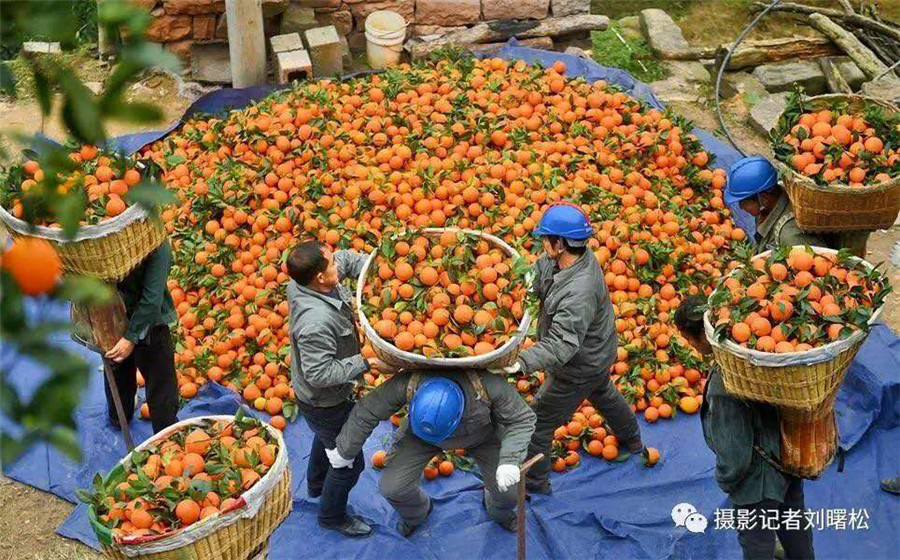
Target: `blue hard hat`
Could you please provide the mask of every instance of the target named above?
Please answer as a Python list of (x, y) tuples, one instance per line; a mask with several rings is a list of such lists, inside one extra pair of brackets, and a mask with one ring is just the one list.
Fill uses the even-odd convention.
[(561, 203), (551, 206), (543, 215), (540, 222), (533, 232), (534, 236), (556, 236), (564, 238), (576, 246), (582, 245), (595, 233), (585, 213), (578, 206), (568, 203)]
[(465, 396), (459, 385), (446, 377), (437, 377), (426, 380), (419, 386), (410, 404), (409, 413), (409, 424), (414, 434), (426, 442), (437, 445), (453, 434), (460, 423), (465, 407)]
[(757, 155), (740, 159), (729, 168), (728, 179), (724, 195), (725, 202), (729, 205), (736, 205), (742, 200), (752, 197), (773, 187), (777, 182), (777, 171), (771, 162), (763, 156)]

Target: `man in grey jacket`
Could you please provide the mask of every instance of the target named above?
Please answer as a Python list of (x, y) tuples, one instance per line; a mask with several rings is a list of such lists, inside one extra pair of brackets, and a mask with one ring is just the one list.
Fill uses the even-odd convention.
[(337, 449), (327, 451), (333, 467), (347, 471), (346, 465), (358, 463), (361, 447), (379, 422), (388, 418), (406, 404), (410, 404), (409, 414), (394, 437), (394, 442), (379, 483), (379, 490), (402, 518), (396, 527), (403, 536), (409, 536), (425, 521), (432, 508), (431, 500), (418, 484), (424, 468), (440, 450), (466, 449), (479, 466), (485, 486), (484, 501), (489, 516), (511, 532), (516, 528), (515, 504), (520, 462), (524, 461), (535, 423), (535, 415), (518, 393), (501, 376), (475, 371), (444, 370), (399, 373), (371, 392), (357, 404), (337, 439)]
[(340, 283), (345, 278), (358, 276), (368, 256), (345, 251), (333, 252), (316, 241), (301, 243), (290, 253), (287, 264), (291, 278), (287, 290), (290, 313), (291, 360), (291, 377), (300, 410), (315, 435), (310, 453), (307, 474), (308, 493), (312, 497), (321, 497), (318, 521), (321, 526), (336, 530), (347, 536), (357, 537), (370, 535), (372, 529), (361, 520), (346, 513), (347, 498), (365, 466), (361, 453), (352, 469), (331, 469), (325, 451), (334, 447), (336, 438), (353, 408), (353, 383), (373, 365), (360, 355), (360, 339), (355, 320), (350, 289)]
[(533, 291), (541, 303), (536, 344), (520, 354), (516, 363), (503, 371), (510, 374), (529, 373), (542, 370), (548, 375), (534, 402), (537, 422), (528, 455), (544, 453), (545, 459), (535, 464), (528, 472), (527, 485), (530, 492), (550, 494), (550, 450), (554, 430), (569, 419), (579, 404), (587, 398), (603, 416), (614, 433), (632, 453), (644, 451), (640, 431), (633, 411), (611, 381), (610, 369), (616, 359), (617, 341), (613, 310), (602, 270), (591, 252), (586, 250), (587, 241), (594, 233), (585, 214), (576, 205), (558, 204), (548, 209), (534, 233), (542, 238), (544, 254), (534, 265)]

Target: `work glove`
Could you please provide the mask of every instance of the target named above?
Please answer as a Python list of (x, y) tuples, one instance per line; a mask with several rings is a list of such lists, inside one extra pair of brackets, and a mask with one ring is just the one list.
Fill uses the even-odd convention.
[(488, 370), (492, 373), (497, 374), (504, 374), (509, 375), (521, 373), (522, 369), (520, 362), (516, 361), (512, 365), (501, 368), (493, 369)]
[(515, 486), (520, 480), (520, 470), (517, 465), (502, 464), (497, 467), (496, 476), (497, 485), (500, 491), (504, 492), (511, 487)]
[(332, 467), (336, 469), (347, 468), (352, 468), (354, 463), (354, 459), (346, 459), (342, 457), (336, 448), (334, 449), (326, 449), (326, 454), (329, 461)]

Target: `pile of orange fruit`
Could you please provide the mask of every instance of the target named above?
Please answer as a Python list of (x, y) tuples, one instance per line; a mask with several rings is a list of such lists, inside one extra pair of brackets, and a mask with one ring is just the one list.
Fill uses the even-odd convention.
[(796, 95), (791, 101), (773, 136), (776, 140), (773, 150), (778, 158), (797, 172), (813, 179), (819, 184), (841, 183), (856, 187), (882, 183), (900, 176), (900, 113), (888, 114), (882, 109), (874, 105), (865, 109), (862, 113), (848, 110), (846, 103), (835, 103), (828, 109), (814, 111), (804, 105)]
[[(726, 176), (692, 133), (692, 124), (672, 112), (655, 109), (604, 83), (566, 77), (563, 62), (548, 68), (495, 58), (479, 60), (464, 58), (398, 66), (380, 74), (345, 80), (309, 81), (275, 93), (243, 109), (218, 116), (193, 116), (165, 138), (146, 146), (136, 156), (162, 171), (162, 178), (179, 202), (161, 212), (173, 245), (174, 263), (169, 284), (179, 316), (176, 368), (183, 397), (190, 398), (208, 381), (218, 382), (240, 393), (257, 408), (275, 414), (273, 422), (280, 426), (293, 414), (284, 258), (292, 245), (304, 238), (316, 238), (340, 250), (375, 251), (385, 234), (424, 227), (454, 227), (481, 230), (501, 238), (533, 263), (542, 249), (530, 234), (549, 205), (565, 200), (581, 206), (597, 229), (588, 247), (603, 268), (615, 310), (619, 348), (613, 374), (617, 386), (637, 412), (653, 420), (696, 410), (703, 388), (702, 363), (677, 334), (671, 314), (687, 294), (708, 293), (730, 266), (734, 249), (746, 236), (732, 222), (722, 196)], [(529, 401), (544, 378), (539, 374), (509, 379)], [(385, 376), (367, 373), (365, 389), (380, 385)], [(375, 355), (367, 341), (362, 354)]]
[(882, 306), (890, 288), (885, 276), (878, 268), (871, 268), (846, 252), (826, 253), (807, 247), (780, 247), (767, 255), (753, 257), (747, 266), (736, 270), (722, 282), (710, 298), (710, 312), (719, 340), (727, 339), (743, 347), (764, 352), (784, 353), (803, 352), (852, 335), (856, 330), (869, 330), (869, 322), (876, 310)]
[(523, 315), (526, 290), (523, 273), (529, 268), (527, 262), (514, 264), (512, 256), (478, 236), (455, 230), (448, 229), (438, 235), (402, 234), (385, 238), (370, 265), (369, 274), (364, 283), (362, 309), (377, 335), (401, 350), (435, 358), (450, 358), (486, 354), (503, 345), (515, 332)]
[[(94, 146), (84, 145), (68, 154), (70, 158), (76, 165), (76, 169), (64, 177), (57, 188), (61, 195), (73, 191), (82, 194), (85, 209), (81, 225), (94, 225), (122, 214), (128, 207), (126, 200), (130, 188), (141, 182), (142, 174), (136, 167), (134, 161), (124, 159), (108, 153), (103, 153)], [(38, 161), (30, 160), (17, 169), (22, 177), (22, 181), (13, 181), (0, 186), (0, 204), (11, 212), (13, 216), (20, 218), (25, 214), (22, 200), (33, 189), (37, 188), (42, 184), (45, 174)], [(45, 217), (38, 216), (35, 225), (58, 227), (60, 225)]]
[(201, 424), (185, 427), (131, 455), (123, 471), (104, 482), (97, 480), (93, 492), (79, 492), (79, 498), (92, 505), (99, 520), (113, 531), (115, 538), (119, 540), (154, 535), (170, 534), (201, 521), (242, 507), (241, 495), (256, 484), (266, 475), (280, 451), (277, 441), (259, 420), (239, 412), (233, 420), (201, 420)]

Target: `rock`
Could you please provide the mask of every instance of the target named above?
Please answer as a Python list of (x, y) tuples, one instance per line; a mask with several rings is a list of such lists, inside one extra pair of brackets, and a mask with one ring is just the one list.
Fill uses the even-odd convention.
[(680, 75), (672, 75), (665, 79), (650, 83), (649, 86), (658, 99), (664, 102), (696, 103), (702, 101), (704, 96), (700, 90), (699, 85)]
[(149, 41), (156, 42), (171, 42), (186, 38), (191, 34), (192, 28), (192, 18), (187, 15), (165, 15), (151, 20), (146, 32), (146, 37)]
[(766, 95), (750, 109), (749, 117), (751, 126), (758, 132), (764, 135), (768, 135), (771, 130), (776, 126), (779, 117), (787, 106), (787, 100), (790, 92), (781, 92)]
[(128, 3), (138, 7), (145, 11), (150, 12), (157, 6), (158, 0), (128, 0)]
[(349, 8), (345, 7), (340, 9), (323, 12), (316, 10), (316, 19), (320, 26), (324, 26), (333, 25), (339, 36), (343, 37), (349, 34), (353, 28), (353, 16)]
[(290, 0), (262, 0), (262, 8), (263, 18), (268, 18), (276, 16), (284, 12), (290, 4)]
[(411, 37), (439, 37), (451, 32), (457, 31), (463, 29), (463, 26), (458, 26), (448, 27), (432, 25), (420, 25), (416, 24), (416, 25), (411, 26)]
[(172, 15), (201, 15), (213, 13), (224, 13), (225, 9), (225, 4), (224, 0), (165, 0), (164, 7), (166, 13)]
[(627, 16), (615, 21), (623, 38), (638, 41), (644, 40), (639, 16)]
[(482, 6), (483, 20), (509, 19), (513, 13), (516, 19), (544, 19), (548, 14), (550, 0), (486, 0)]
[(341, 0), (291, 0), (291, 4), (297, 4), (304, 7), (309, 7), (319, 9), (325, 8), (336, 9), (340, 8), (342, 3)]
[(191, 51), (194, 44), (192, 40), (188, 39), (164, 44), (164, 48), (178, 57), (183, 65), (182, 70), (183, 73), (188, 71), (191, 67)]
[(343, 56), (340, 39), (333, 25), (311, 29), (305, 32), (305, 38), (312, 64), (314, 75), (318, 77), (332, 77), (343, 73)]
[(349, 7), (354, 17), (355, 28), (361, 31), (365, 29), (365, 20), (368, 15), (375, 11), (384, 10), (389, 10), (397, 13), (404, 17), (408, 24), (414, 21), (415, 4), (415, 0), (386, 0), (368, 1), (361, 3), (350, 3)]
[(203, 82), (222, 83), (230, 83), (232, 79), (228, 44), (223, 42), (216, 43), (194, 43), (191, 48), (191, 75), (194, 80)]
[(682, 78), (689, 83), (702, 84), (710, 82), (712, 78), (711, 74), (704, 65), (697, 61), (667, 61), (666, 66), (669, 70), (671, 76), (677, 76)]
[(737, 95), (746, 95), (758, 98), (765, 96), (767, 92), (761, 82), (748, 72), (727, 72), (723, 75), (720, 92), (723, 99), (727, 99)]
[(870, 81), (863, 83), (860, 89), (860, 93), (867, 96), (883, 99), (895, 103), (900, 103), (900, 79), (891, 75), (887, 75), (876, 80)]
[(90, 91), (96, 95), (100, 93), (103, 89), (103, 83), (95, 81), (84, 82), (84, 84)]
[(415, 24), (422, 25), (458, 26), (477, 23), (480, 17), (481, 9), (481, 0), (416, 0)]
[(304, 50), (293, 50), (286, 52), (278, 52), (276, 56), (275, 69), (277, 83), (282, 84), (286, 84), (296, 80), (303, 80), (312, 77), (312, 66), (308, 52)]
[(194, 16), (192, 25), (193, 29), (193, 33), (192, 35), (195, 40), (209, 40), (214, 38), (216, 30), (216, 15), (205, 15), (203, 16)]
[(61, 46), (59, 42), (49, 42), (30, 41), (22, 43), (22, 51), (27, 55), (54, 54), (61, 53)]
[(865, 74), (850, 57), (843, 56), (834, 58), (834, 62), (837, 69), (843, 77), (852, 90), (857, 91), (867, 79)]
[(643, 35), (651, 49), (656, 54), (664, 58), (671, 58), (689, 50), (690, 46), (684, 37), (680, 28), (665, 11), (658, 9), (645, 9), (640, 12), (640, 22)]
[(281, 22), (280, 31), (281, 34), (294, 33), (294, 32), (302, 34), (306, 31), (321, 26), (316, 18), (315, 9), (301, 6), (298, 4), (291, 4), (283, 14)]
[(589, 14), (591, 6), (591, 0), (551, 0), (551, 12), (554, 17), (558, 17), (570, 15)]
[(304, 47), (302, 39), (299, 33), (289, 33), (291, 34), (286, 34), (274, 36), (269, 39), (271, 50), (275, 54), (283, 52), (287, 52), (295, 50), (303, 50)]
[(575, 46), (570, 46), (565, 49), (564, 54), (574, 55), (575, 56), (583, 59), (592, 60), (592, 58), (589, 52), (579, 47)]
[(214, 35), (215, 39), (227, 39), (228, 33), (227, 26), (227, 22), (225, 14), (220, 14), (222, 15), (217, 16), (216, 27)]
[(788, 91), (794, 89), (795, 85), (803, 86), (807, 95), (818, 95), (827, 92), (827, 82), (825, 76), (817, 62), (813, 61), (797, 61), (788, 63), (768, 64), (755, 68), (753, 74), (769, 92), (774, 93)]

